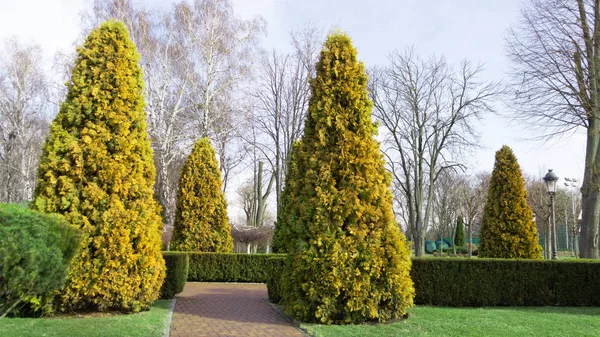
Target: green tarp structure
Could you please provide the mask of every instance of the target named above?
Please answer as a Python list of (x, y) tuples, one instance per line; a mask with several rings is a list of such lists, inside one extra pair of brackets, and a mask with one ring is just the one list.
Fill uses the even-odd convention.
[(429, 240), (426, 240), (425, 243), (425, 252), (428, 254), (432, 254), (436, 249), (436, 245), (433, 241)]
[(444, 249), (451, 248), (452, 246), (452, 242), (450, 239), (444, 238), (443, 240), (443, 244), (441, 240), (438, 240), (435, 242), (436, 250), (439, 250), (441, 244), (441, 248)]

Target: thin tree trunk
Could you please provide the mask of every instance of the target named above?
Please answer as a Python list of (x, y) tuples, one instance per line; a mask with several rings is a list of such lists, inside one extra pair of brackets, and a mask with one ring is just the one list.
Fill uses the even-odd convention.
[(469, 258), (472, 257), (472, 237), (472, 221), (469, 221), (468, 225), (469, 239), (468, 256)]
[(456, 234), (456, 223), (455, 221), (455, 226), (453, 228), (451, 240), (452, 240), (453, 253), (455, 256), (456, 252), (456, 244), (455, 240)]

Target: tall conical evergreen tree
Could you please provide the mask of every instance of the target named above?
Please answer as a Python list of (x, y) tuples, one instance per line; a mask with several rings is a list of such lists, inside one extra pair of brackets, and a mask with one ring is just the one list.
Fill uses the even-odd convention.
[(357, 61), (356, 52), (349, 37), (342, 33), (333, 33), (327, 39), (316, 67), (317, 75), (311, 82), (312, 93), (303, 137), (300, 144), (296, 165), (298, 174), (293, 192), (293, 225), (296, 243), (292, 247), (283, 282), (283, 298), (287, 312), (300, 320), (327, 323), (346, 323), (378, 320), (383, 321), (402, 317), (413, 303), (414, 289), (409, 273), (411, 266), (410, 252), (404, 237), (393, 217), (390, 184), (391, 180), (377, 142), (373, 137), (376, 130), (371, 118), (372, 104), (368, 97), (367, 86), (368, 79), (362, 63)]
[(480, 237), (479, 257), (541, 259), (542, 248), (538, 243), (539, 239), (537, 229), (534, 223), (532, 210), (527, 203), (527, 193), (520, 167), (514, 154), (508, 146), (504, 146), (496, 152), (494, 168), (491, 177), (487, 201), (485, 206)]
[(464, 228), (464, 221), (462, 216), (459, 216), (457, 220), (456, 228), (455, 232), (454, 241), (454, 246), (461, 247), (465, 245), (466, 241), (465, 233)]
[(294, 222), (292, 208), (294, 202), (293, 199), (293, 191), (295, 187), (295, 181), (297, 178), (297, 157), (300, 144), (299, 142), (295, 142), (290, 153), (289, 159), (287, 164), (287, 168), (285, 180), (285, 185), (280, 197), (280, 202), (278, 206), (278, 215), (277, 222), (275, 225), (272, 243), (274, 253), (288, 253), (291, 249), (295, 235), (292, 227)]
[(227, 213), (227, 204), (224, 194), (221, 189), (222, 185), (221, 175), (216, 158), (216, 154), (208, 138), (201, 138), (195, 144), (182, 169), (178, 188), (173, 235), (170, 249), (180, 251), (221, 252), (231, 252), (233, 248), (233, 241)]
[(161, 227), (160, 208), (153, 196), (155, 172), (149, 138), (146, 129), (143, 94), (143, 76), (139, 63), (140, 57), (123, 23), (111, 21), (92, 31), (78, 51), (71, 79), (67, 84), (68, 94), (51, 126), (40, 163), (38, 184), (34, 197), (33, 208), (45, 212), (63, 214), (70, 222), (80, 227), (84, 234), (80, 253), (73, 259), (66, 286), (60, 293), (60, 309), (75, 309), (92, 306), (100, 310), (115, 309), (134, 311), (145, 309), (157, 298), (165, 275), (165, 268), (161, 250)]

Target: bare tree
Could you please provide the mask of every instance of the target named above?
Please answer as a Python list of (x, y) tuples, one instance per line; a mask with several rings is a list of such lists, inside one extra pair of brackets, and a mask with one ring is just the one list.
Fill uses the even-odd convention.
[(247, 254), (256, 253), (259, 245), (263, 245), (265, 248), (265, 253), (270, 254), (270, 245), (272, 241), (274, 227), (272, 226), (251, 227), (247, 226), (239, 226), (233, 225), (231, 233), (234, 240), (234, 251), (238, 253), (246, 252)]
[(277, 202), (283, 187), (283, 182), (285, 177), (288, 158), (294, 141), (300, 138), (303, 130), (304, 121), (307, 111), (310, 94), (309, 80), (314, 76), (314, 66), (321, 43), (321, 32), (313, 25), (308, 25), (299, 30), (291, 32), (293, 52), (285, 54), (273, 50), (271, 54), (265, 55), (261, 63), (260, 72), (258, 76), (258, 83), (255, 94), (256, 104), (254, 120), (259, 131), (263, 136), (264, 141), (253, 146), (260, 146), (275, 175), (275, 189)]
[(131, 29), (136, 31), (137, 45), (142, 55), (142, 66), (144, 70), (146, 84), (145, 88), (148, 129), (152, 142), (157, 173), (156, 193), (164, 209), (167, 224), (171, 224), (174, 218), (175, 204), (175, 197), (180, 169), (191, 146), (198, 137), (199, 133), (186, 127), (191, 119), (190, 107), (185, 98), (187, 89), (192, 83), (185, 60), (190, 51), (183, 49), (180, 39), (178, 28), (175, 24), (171, 13), (163, 13), (156, 19), (150, 22), (151, 15), (141, 9), (136, 12), (138, 27)]
[(46, 113), (48, 98), (47, 81), (40, 62), (42, 58), (41, 49), (37, 46), (22, 45), (16, 39), (6, 40), (0, 58), (0, 202), (22, 202), (30, 199), (36, 184), (38, 160), (41, 154), (41, 147), (48, 128), (48, 117)]
[(469, 242), (468, 252), (468, 256), (472, 257), (472, 250), (473, 234), (478, 228), (481, 222), (484, 208), (487, 198), (488, 189), (491, 176), (491, 172), (480, 172), (471, 177), (466, 177), (462, 181), (458, 188), (458, 192), (460, 196), (460, 209), (467, 226), (467, 234)]
[(389, 65), (384, 68), (371, 71), (371, 96), (374, 103), (374, 115), (384, 129), (383, 151), (394, 180), (401, 187), (408, 214), (408, 235), (415, 242), (415, 252), (418, 257), (424, 255), (424, 244), (425, 234), (430, 220), (436, 181), (442, 171), (461, 166), (456, 156), (461, 150), (476, 146), (477, 134), (471, 124), (484, 113), (493, 111), (490, 102), (501, 92), (497, 83), (481, 83), (478, 78), (482, 71), (482, 66), (475, 67), (465, 60), (456, 71), (446, 63), (445, 59), (433, 57), (425, 61), (417, 56), (411, 48), (403, 53), (393, 52), (389, 57)]
[(258, 161), (256, 175), (249, 181), (239, 187), (238, 192), (243, 205), (243, 209), (246, 216), (246, 226), (253, 227), (260, 227), (265, 225), (267, 201), (272, 190), (273, 183), (275, 176), (272, 174), (266, 186), (263, 181), (263, 162)]
[(247, 182), (239, 187), (238, 192), (243, 205), (243, 209), (246, 215), (246, 226), (255, 227), (259, 227), (265, 225), (265, 216), (268, 199), (271, 193), (276, 176), (275, 172), (271, 171), (268, 183), (264, 183), (263, 176), (268, 173), (264, 168), (264, 163), (265, 153), (259, 145), (258, 137), (260, 136), (257, 131), (256, 123), (252, 121), (253, 115), (249, 115), (250, 134), (249, 139), (245, 139), (251, 148), (248, 155), (252, 155), (247, 166), (251, 168), (252, 176)]
[[(260, 16), (248, 21), (235, 18), (230, 0), (196, 0), (192, 6), (184, 2), (177, 4), (174, 9), (176, 21), (181, 30), (183, 49), (193, 51), (188, 55), (189, 73), (193, 79), (192, 84), (186, 91), (186, 96), (194, 116), (193, 128), (199, 131), (201, 136), (208, 136), (215, 142), (221, 170), (224, 178), (228, 179), (232, 170), (241, 163), (242, 155), (238, 148), (233, 148), (231, 144), (240, 143), (241, 126), (244, 125), (240, 107), (235, 104), (245, 99), (239, 96), (245, 94), (242, 83), (252, 81), (252, 69), (257, 55), (260, 38), (265, 30), (265, 24)], [(228, 185), (226, 180), (223, 185), (225, 189)]]
[(214, 136), (210, 133), (219, 131), (215, 125), (219, 122), (220, 114), (227, 110), (226, 101), (218, 99), (229, 94), (240, 82), (250, 76), (260, 35), (264, 32), (265, 26), (264, 21), (259, 17), (249, 21), (238, 19), (233, 15), (233, 9), (229, 0), (195, 0), (193, 7), (184, 2), (178, 4), (175, 9), (177, 24), (185, 34), (182, 40), (185, 49), (195, 51), (189, 54), (190, 71), (194, 74), (196, 86), (191, 86), (187, 94), (190, 101), (194, 103), (193, 107), (198, 119), (198, 126), (202, 136)]
[(512, 73), (514, 94), (513, 100), (516, 119), (541, 130), (541, 137), (548, 138), (557, 135), (568, 135), (583, 127), (587, 133), (584, 176), (582, 190), (583, 210), (582, 215), (580, 256), (586, 258), (599, 258), (600, 190), (600, 0), (529, 0), (521, 11), (522, 21), (510, 30), (507, 49), (513, 65)]
[[(436, 182), (433, 200), (431, 228), (430, 231), (434, 233), (434, 237), (441, 240), (445, 237), (450, 237), (453, 241), (455, 228), (456, 220), (460, 212), (460, 191), (459, 187), (463, 182), (463, 177), (453, 170), (443, 170), (440, 174)], [(443, 243), (439, 245), (442, 247)]]

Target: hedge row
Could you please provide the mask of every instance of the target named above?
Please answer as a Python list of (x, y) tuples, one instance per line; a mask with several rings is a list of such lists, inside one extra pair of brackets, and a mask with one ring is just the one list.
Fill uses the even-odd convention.
[(171, 299), (175, 297), (175, 295), (183, 291), (184, 286), (187, 280), (189, 267), (189, 255), (184, 252), (163, 252), (166, 268), (166, 277), (160, 292), (160, 297), (164, 299)]
[(279, 281), (268, 281), (267, 272), (274, 270), (281, 275), (285, 258), (284, 254), (242, 254), (220, 253), (194, 253), (169, 251), (163, 253), (166, 265), (167, 273), (165, 281), (161, 289), (161, 298), (169, 299), (181, 292), (186, 281), (195, 282), (234, 282), (257, 283), (270, 283), (269, 289), (279, 291)]
[[(467, 307), (490, 306), (546, 306), (550, 305), (569, 306), (600, 306), (600, 261), (557, 261), (447, 258), (414, 258), (411, 273), (416, 293), (414, 304), (441, 306)], [(281, 276), (285, 258), (280, 257), (272, 260), (268, 281), (269, 299), (276, 304), (281, 298)]]
[(188, 281), (201, 282), (231, 282), (254, 283), (267, 283), (268, 260), (271, 258), (286, 255), (274, 254), (246, 254), (224, 253), (189, 253), (190, 260), (189, 265)]
[(414, 300), (415, 304), (443, 306), (546, 306), (550, 305), (567, 306), (600, 306), (600, 263), (596, 261), (555, 261), (488, 259), (446, 259), (414, 258), (411, 273), (415, 285), (416, 295)]
[(267, 282), (268, 297), (270, 302), (275, 303), (279, 303), (282, 297), (282, 286), (281, 277), (283, 274), (286, 261), (286, 257), (283, 253), (281, 256), (272, 257), (268, 259), (267, 276)]
[[(413, 258), (411, 276), (415, 285), (416, 295), (414, 300), (416, 304), (443, 306), (463, 306), (467, 307), (486, 306), (545, 306), (549, 305), (570, 306), (600, 306), (600, 262), (591, 260), (565, 261), (439, 258)], [(281, 298), (281, 277), (286, 259), (284, 254), (250, 254), (188, 253), (190, 259), (188, 281), (211, 282), (240, 282), (267, 283), (269, 300), (277, 304)], [(167, 273), (169, 273), (169, 264), (167, 260)]]

